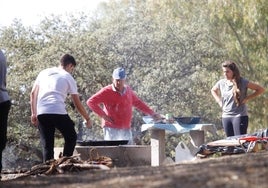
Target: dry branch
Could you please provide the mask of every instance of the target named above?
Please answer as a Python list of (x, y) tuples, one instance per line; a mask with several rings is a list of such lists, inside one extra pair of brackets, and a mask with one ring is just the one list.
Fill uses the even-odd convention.
[[(110, 169), (113, 160), (107, 157), (99, 157), (97, 161), (88, 160), (86, 161), (79, 159), (79, 155), (80, 154), (68, 157), (63, 156), (56, 160), (54, 159), (47, 161), (44, 163), (37, 165), (33, 166), (30, 170), (19, 176), (19, 177), (23, 177), (33, 175), (39, 175), (43, 174), (48, 175), (58, 174), (62, 174), (66, 172), (76, 172), (86, 170), (91, 170), (95, 169), (106, 170)], [(104, 159), (103, 163), (102, 164), (101, 159)], [(107, 159), (109, 159), (108, 162), (107, 164)]]

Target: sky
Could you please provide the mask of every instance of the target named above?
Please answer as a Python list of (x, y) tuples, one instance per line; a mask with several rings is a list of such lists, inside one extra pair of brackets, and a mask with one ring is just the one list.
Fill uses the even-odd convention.
[(84, 12), (93, 11), (101, 1), (108, 1), (106, 0), (5, 0), (0, 3), (1, 8), (0, 13), (0, 26), (10, 26), (15, 18), (21, 20), (22, 24), (26, 26), (33, 26), (38, 24), (43, 18), (52, 14), (57, 15), (63, 15), (67, 13), (74, 13), (83, 11)]

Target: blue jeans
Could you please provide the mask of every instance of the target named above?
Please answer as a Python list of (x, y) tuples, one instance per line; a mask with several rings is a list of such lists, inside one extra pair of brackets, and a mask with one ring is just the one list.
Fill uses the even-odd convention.
[(240, 116), (238, 117), (223, 117), (222, 120), (222, 124), (227, 137), (231, 136), (235, 136), (240, 135), (247, 134), (248, 122), (248, 116)]
[(0, 173), (2, 169), (2, 153), (5, 148), (7, 140), (7, 125), (9, 110), (10, 112), (11, 103), (10, 101), (7, 101), (0, 103), (0, 150), (1, 154), (0, 155)]
[(39, 122), (38, 127), (40, 134), (41, 141), (43, 149), (43, 162), (48, 161), (46, 160), (54, 159), (54, 140), (55, 130), (58, 129), (62, 135), (64, 139), (65, 143), (64, 142), (63, 156), (72, 156), (75, 148), (77, 137), (77, 135), (74, 127), (74, 123), (70, 118), (68, 114), (64, 115), (58, 114), (42, 114), (37, 117)]

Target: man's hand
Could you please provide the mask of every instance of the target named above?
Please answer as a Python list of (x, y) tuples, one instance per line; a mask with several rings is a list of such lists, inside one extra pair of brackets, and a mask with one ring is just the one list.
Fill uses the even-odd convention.
[(37, 126), (38, 122), (37, 116), (34, 114), (32, 114), (31, 117), (31, 121), (34, 126)]
[(83, 123), (86, 127), (90, 129), (91, 127), (92, 129), (92, 125), (90, 119), (88, 117), (88, 119), (83, 122)]
[(155, 122), (161, 120), (165, 118), (160, 115), (161, 114), (156, 113), (152, 115), (152, 119), (153, 118)]
[(110, 116), (104, 115), (101, 117), (106, 121), (113, 123), (114, 122), (112, 118)]

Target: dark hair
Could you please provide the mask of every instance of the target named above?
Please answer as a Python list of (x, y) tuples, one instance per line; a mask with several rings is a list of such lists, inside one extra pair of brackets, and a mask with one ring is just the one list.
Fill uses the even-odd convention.
[(70, 54), (66, 54), (64, 55), (63, 55), (60, 61), (62, 66), (65, 67), (69, 64), (74, 64), (72, 65), (76, 66), (76, 62), (73, 56), (69, 55)]
[(236, 102), (237, 106), (239, 106), (241, 102), (240, 99), (241, 92), (240, 94), (241, 88), (241, 79), (240, 72), (237, 66), (233, 61), (229, 60), (227, 61), (226, 61), (222, 63), (222, 67), (225, 67), (230, 69), (233, 73), (233, 79), (230, 81), (232, 81), (234, 85), (233, 90), (235, 102)]

